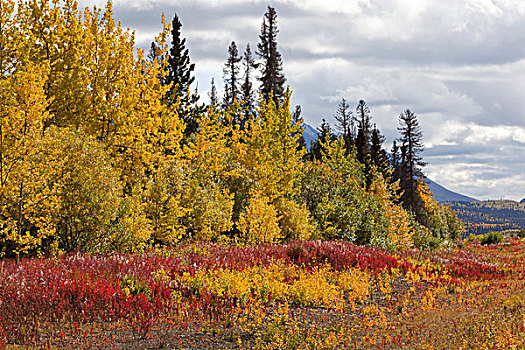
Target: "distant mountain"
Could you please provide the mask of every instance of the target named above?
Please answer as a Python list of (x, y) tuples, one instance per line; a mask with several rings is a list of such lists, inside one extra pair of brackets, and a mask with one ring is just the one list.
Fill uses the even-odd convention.
[(315, 141), (317, 140), (319, 132), (314, 128), (308, 124), (305, 123), (301, 126), (304, 127), (303, 136), (304, 137), (307, 149), (310, 150), (311, 144)]
[(442, 202), (473, 202), (478, 200), (452, 191), (427, 178), (424, 178), (424, 182), (426, 183), (430, 190), (434, 195), (437, 201)]

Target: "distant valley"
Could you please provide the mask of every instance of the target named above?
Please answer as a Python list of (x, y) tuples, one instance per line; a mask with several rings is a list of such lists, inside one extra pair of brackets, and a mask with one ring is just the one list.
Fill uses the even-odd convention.
[(467, 229), (467, 234), (483, 234), (493, 231), (500, 232), (506, 234), (514, 234), (525, 228), (525, 203), (520, 203), (508, 200), (491, 200), (487, 201), (467, 202), (451, 202), (450, 207), (456, 211), (460, 219), (464, 222)]

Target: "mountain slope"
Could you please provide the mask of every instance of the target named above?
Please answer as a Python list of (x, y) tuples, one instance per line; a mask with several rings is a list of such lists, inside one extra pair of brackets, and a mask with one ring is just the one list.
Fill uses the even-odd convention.
[(491, 231), (507, 233), (516, 233), (525, 227), (525, 204), (507, 200), (491, 200), (487, 201), (465, 202), (454, 202), (448, 203), (452, 209), (458, 213), (458, 217), (466, 224), (467, 234), (485, 234)]
[(473, 202), (478, 200), (452, 191), (425, 177), (424, 182), (426, 183), (430, 190), (434, 195), (437, 201), (442, 202)]
[(317, 130), (308, 124), (304, 123), (302, 126), (304, 129), (303, 134), (304, 140), (305, 138), (306, 147), (309, 151), (310, 150), (311, 144), (318, 139), (318, 134), (319, 134)]

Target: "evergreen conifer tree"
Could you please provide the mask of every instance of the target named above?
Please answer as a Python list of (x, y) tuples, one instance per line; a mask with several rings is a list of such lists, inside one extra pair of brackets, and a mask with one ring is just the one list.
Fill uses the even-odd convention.
[(274, 101), (278, 104), (283, 98), (285, 90), (284, 84), (286, 80), (283, 73), (282, 63), (282, 59), (277, 47), (277, 35), (279, 31), (277, 27), (277, 15), (276, 10), (272, 7), (268, 5), (268, 10), (265, 14), (263, 20), (257, 54), (263, 60), (262, 67), (262, 74), (259, 79), (261, 82), (261, 92), (267, 101), (272, 93)]
[(354, 122), (352, 116), (352, 112), (350, 108), (346, 99), (342, 98), (337, 110), (335, 116), (334, 116), (337, 122), (336, 127), (341, 133), (344, 143), (347, 154), (349, 152), (352, 144), (354, 135), (353, 134)]
[(357, 123), (357, 133), (355, 142), (357, 154), (357, 159), (362, 163), (366, 162), (366, 157), (370, 152), (371, 123), (370, 111), (364, 100), (360, 100), (356, 108), (356, 115), (354, 118)]
[(322, 156), (325, 151), (324, 145), (326, 144), (328, 140), (336, 140), (336, 136), (332, 133), (331, 128), (329, 123), (323, 118), (322, 122), (320, 126), (317, 130), (319, 131), (319, 135), (316, 141), (312, 143), (310, 150), (309, 155), (310, 160), (322, 160)]
[(253, 70), (257, 68), (259, 64), (256, 64), (252, 54), (251, 49), (249, 44), (247, 44), (243, 57), (243, 67), (244, 71), (243, 82), (241, 86), (241, 102), (244, 112), (244, 118), (246, 119), (253, 114), (254, 110), (255, 100), (253, 88), (252, 78), (252, 74)]
[(394, 139), (393, 144), (391, 151), (392, 156), (391, 160), (391, 164), (395, 169), (398, 167), (399, 163), (399, 156), (400, 158), (399, 151), (399, 147), (396, 140), (395, 141)]
[(195, 80), (193, 73), (195, 68), (195, 64), (190, 62), (189, 49), (186, 48), (186, 39), (181, 37), (181, 32), (182, 24), (176, 13), (172, 21), (171, 37), (172, 36), (171, 48), (169, 49), (168, 66), (168, 72), (165, 84), (173, 83), (166, 97), (166, 101), (169, 106), (177, 104), (177, 100), (180, 99), (177, 111), (179, 115), (186, 124), (185, 135), (187, 137), (198, 129), (198, 114), (203, 110), (197, 104), (199, 97), (196, 91), (191, 93), (191, 85)]
[(388, 160), (386, 152), (383, 148), (382, 145), (385, 139), (385, 138), (378, 129), (374, 123), (371, 135), (370, 155), (370, 159), (373, 165), (375, 165), (378, 171), (386, 178), (388, 170)]
[(406, 208), (412, 211), (418, 217), (421, 210), (422, 203), (417, 190), (419, 177), (423, 176), (422, 169), (426, 164), (420, 155), (424, 148), (422, 142), (422, 132), (416, 115), (408, 109), (399, 116), (400, 127), (398, 129), (401, 134), (400, 142), (402, 143), (401, 150), (400, 179), (401, 177), (400, 185), (403, 192), (402, 200)]
[(229, 55), (223, 70), (225, 86), (224, 105), (227, 106), (231, 106), (234, 102), (240, 96), (239, 89), (239, 70), (238, 63), (241, 61), (235, 41), (232, 41), (228, 49), (228, 53)]
[(400, 168), (400, 149), (398, 145), (396, 140), (394, 140), (391, 152), (390, 164), (392, 169), (391, 181), (394, 182), (398, 180), (400, 180), (400, 174), (399, 176)]
[(297, 145), (298, 150), (301, 150), (306, 149), (306, 141), (303, 135), (304, 128), (302, 127), (303, 121), (301, 117), (301, 107), (300, 105), (296, 105), (294, 111), (292, 115), (292, 126), (298, 125), (299, 123), (300, 129), (298, 133), (300, 133), (300, 136), (297, 142), (298, 142), (298, 147)]
[(159, 50), (155, 42), (152, 42), (149, 49), (147, 57), (149, 61), (153, 63), (155, 60), (159, 60), (160, 59), (159, 52), (158, 54)]
[(210, 101), (210, 105), (214, 107), (217, 107), (219, 103), (218, 98), (217, 89), (214, 80), (214, 78), (212, 78), (211, 82), (211, 86), (209, 94)]

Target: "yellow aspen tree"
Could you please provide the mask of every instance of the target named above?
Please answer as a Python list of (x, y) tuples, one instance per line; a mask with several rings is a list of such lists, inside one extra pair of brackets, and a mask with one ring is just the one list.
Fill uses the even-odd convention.
[(60, 161), (49, 156), (50, 150), (43, 147), (42, 138), (43, 125), (48, 115), (46, 108), (46, 100), (43, 88), (46, 77), (46, 68), (37, 68), (28, 61), (19, 63), (13, 75), (1, 77), (0, 108), (0, 214), (2, 218), (1, 239), (11, 252), (18, 257), (22, 254), (39, 249), (44, 238), (53, 236), (54, 230), (52, 223), (52, 210), (57, 204), (53, 189), (48, 186), (48, 179), (53, 178), (54, 162)]
[(183, 190), (182, 183), (184, 176), (185, 162), (180, 159), (182, 153), (180, 147), (184, 125), (176, 113), (178, 104), (168, 105), (161, 101), (167, 92), (170, 86), (163, 86), (160, 82), (164, 80), (167, 73), (167, 39), (170, 29), (163, 14), (161, 19), (163, 30), (156, 39), (157, 57), (153, 62), (146, 62), (143, 57), (144, 53), (139, 48), (135, 71), (142, 73), (136, 77), (140, 81), (139, 88), (131, 98), (136, 99), (135, 122), (140, 124), (141, 120), (148, 120), (147, 125), (143, 126), (140, 134), (133, 137), (143, 139), (146, 146), (145, 150), (149, 157), (143, 157), (142, 161), (145, 167), (145, 171), (149, 176), (146, 195), (146, 209), (147, 215), (151, 222), (153, 233), (153, 242), (163, 244), (173, 244), (182, 238), (185, 234), (185, 229), (182, 225), (182, 218), (188, 211), (182, 207), (181, 198)]
[[(172, 167), (174, 163), (180, 156), (179, 144), (182, 137), (182, 123), (176, 113), (177, 105), (167, 106), (161, 102), (169, 87), (160, 83), (166, 73), (166, 60), (151, 62), (145, 61), (143, 50), (138, 49), (135, 56), (133, 52), (134, 39), (113, 22), (111, 5), (109, 2), (102, 17), (95, 10), (93, 14), (86, 10), (84, 15), (85, 25), (89, 32), (90, 47), (96, 48), (100, 52), (92, 51), (89, 100), (91, 104), (90, 118), (86, 128), (106, 145), (118, 169), (120, 169), (126, 196), (134, 198), (126, 198), (121, 213), (142, 218), (142, 225), (136, 225), (134, 220), (120, 218), (119, 223), (126, 222), (139, 231), (135, 234), (140, 241), (151, 236), (155, 242), (173, 243), (182, 237), (179, 219), (183, 212), (179, 199), (180, 194), (171, 192), (163, 182), (167, 179), (165, 172), (166, 166)], [(169, 27), (162, 16), (163, 30), (156, 40), (160, 57), (166, 57), (167, 45), (166, 41)]]
[(147, 216), (151, 222), (153, 232), (152, 236), (154, 244), (172, 245), (180, 240), (184, 237), (186, 230), (182, 223), (182, 219), (188, 210), (182, 207), (181, 198), (183, 190), (182, 186), (183, 172), (182, 161), (172, 161), (165, 164), (163, 169), (159, 169), (148, 185), (146, 201), (146, 210)]
[(281, 230), (279, 226), (279, 217), (276, 208), (268, 201), (268, 197), (259, 191), (255, 190), (250, 193), (250, 201), (248, 206), (245, 211), (241, 213), (238, 226), (241, 233), (241, 239), (249, 244), (262, 243), (269, 243), (277, 241), (283, 238), (281, 234)]
[[(243, 155), (242, 162), (247, 171), (249, 178), (246, 182), (254, 184), (248, 188), (248, 193), (255, 193), (259, 196), (266, 196), (268, 202), (277, 210), (280, 228), (284, 238), (309, 238), (313, 230), (309, 213), (305, 205), (299, 205), (297, 202), (303, 167), (302, 157), (305, 150), (298, 150), (297, 143), (300, 136), (300, 123), (292, 124), (292, 116), (289, 109), (291, 92), (287, 91), (283, 100), (278, 106), (271, 98), (267, 100), (261, 97), (257, 113), (248, 122), (245, 137), (247, 144), (246, 151)], [(260, 203), (260, 198), (255, 201)]]
[(121, 200), (122, 188), (118, 172), (113, 167), (107, 153), (102, 144), (91, 136), (52, 126), (47, 128), (43, 141), (46, 148), (54, 150), (53, 155), (62, 161), (53, 178), (48, 179), (49, 184), (55, 189), (57, 198), (59, 204), (53, 212), (53, 222), (56, 228), (56, 235), (55, 239), (59, 249), (66, 251), (73, 251), (79, 249), (83, 251), (96, 252), (103, 251), (102, 246), (112, 239), (108, 235), (115, 220)]
[(87, 89), (85, 114), (83, 122), (88, 132), (96, 136), (100, 140), (111, 145), (116, 142), (115, 137), (123, 131), (130, 131), (123, 128), (128, 118), (133, 117), (130, 113), (133, 107), (128, 97), (132, 90), (136, 89), (133, 72), (134, 64), (134, 43), (133, 36), (114, 23), (112, 5), (108, 2), (104, 12), (99, 9), (90, 10), (86, 8), (83, 15), (84, 19), (84, 26), (83, 37), (85, 49), (83, 67), (87, 72), (86, 90)]
[(45, 93), (48, 98), (48, 105), (47, 109), (50, 113), (49, 120), (46, 121), (46, 127), (52, 124), (62, 126), (79, 125), (81, 116), (85, 109), (84, 100), (86, 91), (85, 72), (82, 66), (87, 56), (84, 51), (83, 32), (76, 1), (70, 0), (61, 1), (55, 0), (31, 0), (26, 2), (18, 1), (18, 13), (20, 26), (26, 37), (31, 38), (31, 42), (27, 49), (31, 61), (35, 64), (46, 64), (50, 67), (44, 89)]
[(186, 171), (181, 201), (186, 211), (184, 218), (184, 223), (188, 230), (194, 237), (207, 240), (217, 238), (219, 234), (229, 231), (233, 226), (232, 220), (234, 200), (234, 194), (230, 192), (228, 185), (232, 179), (238, 177), (241, 169), (236, 165), (231, 147), (231, 140), (238, 140), (239, 130), (237, 126), (233, 127), (231, 122), (232, 112), (222, 112), (210, 107), (201, 120), (199, 132), (184, 150), (184, 158), (186, 162)]
[[(166, 186), (158, 186), (166, 177), (165, 169), (180, 157), (180, 144), (183, 126), (175, 111), (177, 106), (167, 107), (161, 102), (170, 86), (162, 86), (160, 81), (165, 73), (166, 61), (147, 62), (144, 58), (144, 51), (134, 48), (134, 35), (114, 22), (112, 5), (109, 1), (104, 9), (89, 9), (79, 12), (75, 1), (40, 0), (18, 1), (17, 25), (25, 39), (29, 61), (49, 67), (43, 88), (46, 98), (46, 108), (49, 112), (44, 120), (44, 131), (53, 125), (60, 126), (66, 134), (77, 133), (78, 140), (83, 140), (108, 162), (109, 173), (117, 172), (121, 183), (115, 184), (115, 188), (121, 189), (120, 204), (108, 232), (98, 232), (93, 242), (102, 242), (112, 249), (131, 250), (144, 246), (152, 236), (172, 242), (180, 233), (162, 232), (166, 227), (174, 229), (174, 220), (181, 216), (178, 197), (169, 193)], [(55, 179), (55, 187), (66, 186), (77, 186), (71, 178), (75, 174), (81, 173), (84, 180), (93, 184), (93, 189), (104, 188), (104, 181), (94, 173), (85, 172), (87, 164), (77, 164), (82, 158), (66, 162), (63, 178)], [(169, 28), (163, 16), (163, 30), (156, 40), (161, 57), (165, 57)], [(69, 209), (59, 215), (60, 226), (64, 224), (63, 217), (81, 211), (80, 207), (70, 206), (74, 197), (61, 194), (61, 199)], [(49, 135), (48, 139), (55, 138), (57, 151), (73, 146), (71, 138)], [(90, 225), (77, 225), (85, 231), (78, 237), (88, 237), (94, 232)], [(92, 158), (92, 167), (99, 163)], [(58, 134), (56, 128), (52, 134)]]
[(54, 232), (51, 222), (51, 209), (56, 205), (53, 194), (46, 181), (53, 171), (53, 160), (45, 156), (49, 151), (42, 147), (41, 139), (44, 122), (49, 115), (46, 110), (47, 103), (43, 89), (49, 68), (46, 64), (36, 65), (31, 63), (28, 48), (31, 37), (23, 34), (20, 22), (20, 11), (15, 10), (15, 1), (2, 1), (0, 9), (0, 217), (2, 221), (0, 236), (0, 255), (19, 256), (30, 251), (38, 251), (44, 238), (52, 236)]
[(417, 192), (423, 204), (424, 214), (424, 220), (423, 225), (427, 227), (435, 238), (440, 240), (455, 239), (461, 235), (464, 231), (464, 226), (461, 221), (457, 218), (457, 214), (448, 207), (438, 202), (434, 197), (432, 193), (422, 178), (419, 178), (417, 186)]
[(398, 197), (397, 193), (399, 188), (398, 182), (391, 184), (387, 183), (382, 173), (381, 173), (373, 165), (371, 170), (372, 180), (369, 189), (370, 194), (381, 203), (382, 213), (388, 221), (387, 234), (387, 238), (393, 247), (397, 249), (406, 249), (413, 246), (412, 237), (414, 233), (411, 226), (411, 221), (410, 214), (399, 205), (394, 203), (394, 199)]

